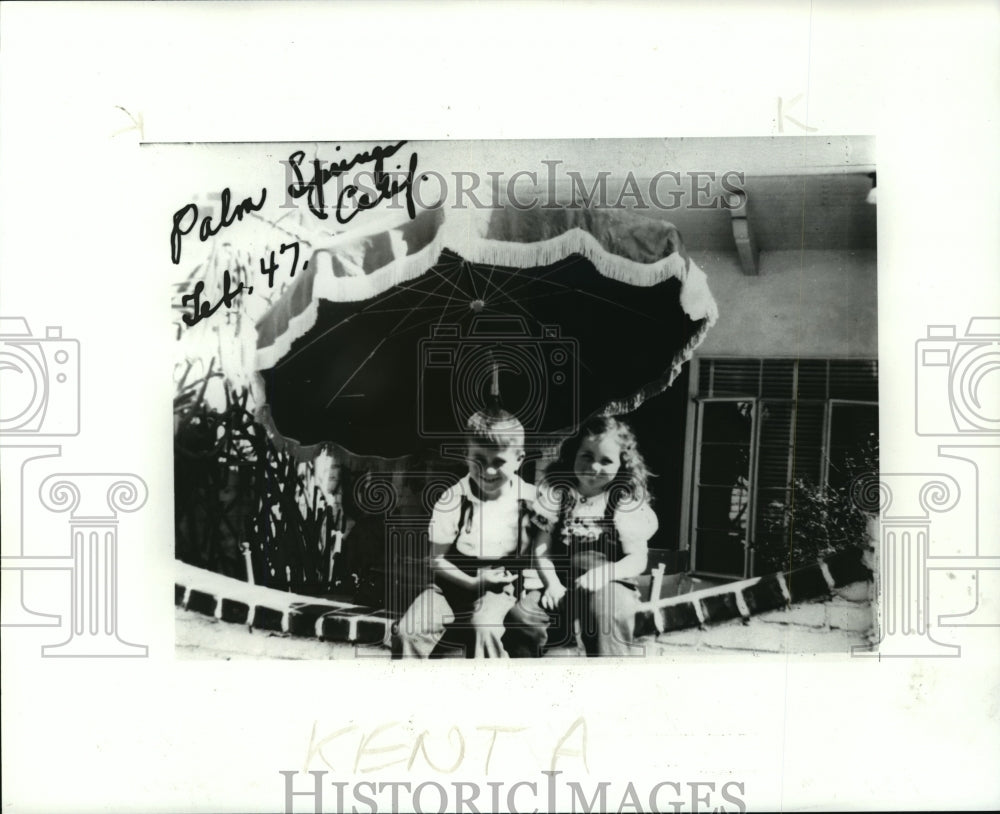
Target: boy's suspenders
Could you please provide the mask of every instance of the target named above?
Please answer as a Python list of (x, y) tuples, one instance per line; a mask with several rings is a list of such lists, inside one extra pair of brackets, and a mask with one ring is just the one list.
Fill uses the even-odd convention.
[(468, 572), (469, 564), (465, 561), (473, 559), (458, 551), (457, 544), (463, 532), (471, 534), (473, 526), (474, 505), (463, 489), (460, 499), (459, 517), (454, 538), (446, 557), (464, 571)]
[[(526, 531), (527, 525), (526, 521), (532, 509), (527, 498), (518, 497), (517, 544), (513, 556), (519, 560), (530, 556), (529, 536)], [(463, 531), (472, 534), (475, 505), (463, 489), (461, 496), (459, 511), (459, 519), (455, 536), (452, 545), (452, 551), (457, 553), (457, 542)], [(528, 567), (522, 563), (518, 563), (522, 567)]]
[(456, 533), (453, 545), (457, 544), (459, 538), (464, 530), (467, 533), (471, 534), (472, 528), (474, 509), (474, 505), (463, 489), (461, 496), (459, 514), (459, 520), (456, 529)]
[(530, 515), (534, 509), (526, 498), (518, 498), (518, 521), (517, 525), (518, 533), (517, 547), (514, 554), (521, 562), (521, 567), (530, 567), (533, 556), (530, 541)]

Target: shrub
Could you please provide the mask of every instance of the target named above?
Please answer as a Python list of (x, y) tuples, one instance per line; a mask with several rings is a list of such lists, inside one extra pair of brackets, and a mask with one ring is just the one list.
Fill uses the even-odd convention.
[(759, 535), (753, 546), (755, 573), (762, 574), (790, 570), (846, 549), (868, 547), (868, 508), (858, 497), (857, 485), (878, 475), (878, 441), (872, 434), (854, 453), (845, 457), (845, 467), (832, 479), (837, 485), (818, 485), (804, 479), (795, 479), (791, 485), (788, 503), (773, 502), (765, 508), (759, 523)]
[(175, 469), (175, 557), (186, 562), (245, 581), (247, 574), (240, 543), (248, 542), (255, 580), (258, 584), (315, 596), (339, 589), (329, 569), (336, 531), (343, 528), (342, 510), (319, 487), (312, 463), (299, 463), (292, 452), (278, 446), (249, 410), (247, 393), (226, 388), (226, 408), (217, 411), (195, 397), (175, 401), (174, 465)]

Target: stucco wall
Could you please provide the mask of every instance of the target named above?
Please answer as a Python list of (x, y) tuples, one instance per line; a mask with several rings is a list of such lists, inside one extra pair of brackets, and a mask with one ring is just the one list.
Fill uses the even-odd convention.
[(877, 357), (876, 253), (872, 251), (817, 251), (762, 251), (759, 276), (744, 275), (736, 255), (693, 251), (691, 256), (706, 273), (720, 312), (719, 320), (696, 352), (698, 356), (742, 356)]

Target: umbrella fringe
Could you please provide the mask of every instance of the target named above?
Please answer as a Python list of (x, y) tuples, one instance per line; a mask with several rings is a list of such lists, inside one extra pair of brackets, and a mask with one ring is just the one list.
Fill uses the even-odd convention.
[(607, 251), (592, 235), (580, 229), (573, 229), (546, 241), (522, 244), (478, 238), (456, 244), (450, 242), (448, 247), (471, 262), (510, 267), (542, 267), (552, 265), (574, 254), (582, 255), (605, 277), (637, 287), (649, 287), (674, 278), (682, 282), (681, 306), (692, 320), (708, 319), (710, 328), (718, 318), (717, 306), (711, 295), (705, 274), (696, 263), (678, 252), (674, 252), (656, 263), (648, 264), (640, 263)]
[(294, 341), (308, 332), (316, 323), (318, 316), (318, 299), (313, 298), (303, 311), (289, 318), (287, 325), (284, 331), (276, 337), (271, 345), (258, 347), (255, 361), (256, 369), (261, 370), (268, 369), (278, 364), (289, 352)]
[(630, 397), (609, 402), (600, 413), (606, 415), (624, 415), (637, 409), (648, 399), (658, 395), (671, 385), (680, 373), (683, 367), (692, 357), (695, 349), (701, 344), (714, 321), (707, 318), (702, 320), (701, 325), (682, 350), (675, 354), (668, 372), (659, 379), (646, 385)]
[(603, 276), (640, 287), (652, 286), (671, 278), (685, 279), (687, 275), (687, 262), (677, 251), (652, 264), (640, 263), (606, 251), (595, 237), (581, 229), (575, 228), (547, 240), (529, 243), (520, 243), (473, 237), (468, 240), (452, 237), (447, 246), (470, 262), (517, 268), (544, 267), (557, 263), (574, 254), (581, 255), (590, 261)]
[(432, 242), (416, 253), (396, 258), (378, 270), (366, 275), (335, 276), (329, 254), (321, 250), (316, 252), (309, 264), (316, 269), (312, 299), (303, 311), (289, 318), (287, 326), (271, 345), (257, 348), (256, 369), (263, 370), (273, 367), (284, 360), (294, 342), (314, 327), (318, 317), (318, 303), (320, 299), (337, 302), (355, 302), (369, 299), (391, 288), (419, 277), (436, 264), (444, 248), (444, 244), (440, 233)]
[(654, 264), (643, 264), (609, 252), (590, 234), (580, 229), (572, 229), (556, 237), (543, 241), (523, 244), (482, 238), (478, 229), (459, 229), (446, 224), (424, 248), (410, 255), (396, 258), (372, 273), (335, 276), (329, 253), (319, 250), (309, 262), (315, 270), (313, 296), (303, 311), (289, 318), (287, 326), (271, 345), (258, 348), (256, 366), (259, 371), (275, 366), (288, 354), (294, 341), (309, 331), (317, 323), (319, 298), (339, 302), (355, 302), (369, 299), (391, 288), (419, 277), (438, 261), (443, 250), (449, 249), (470, 262), (512, 268), (528, 268), (549, 266), (574, 254), (584, 256), (604, 276), (633, 286), (648, 287), (673, 278), (681, 280), (681, 306), (692, 320), (707, 319), (709, 327), (715, 323), (718, 313), (703, 271), (691, 260), (676, 251)]

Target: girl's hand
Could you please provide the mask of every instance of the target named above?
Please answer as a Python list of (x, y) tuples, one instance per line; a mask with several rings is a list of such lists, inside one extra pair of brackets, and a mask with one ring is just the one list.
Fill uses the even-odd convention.
[(540, 603), (543, 608), (551, 610), (555, 610), (559, 603), (565, 595), (567, 590), (563, 584), (557, 581), (546, 588), (541, 598)]
[(608, 571), (603, 567), (596, 567), (586, 572), (577, 578), (575, 582), (576, 587), (585, 590), (593, 592), (602, 588), (608, 583), (609, 579)]
[(514, 582), (518, 577), (501, 566), (492, 566), (494, 567), (483, 568), (479, 570), (479, 581), (481, 585), (488, 587), (505, 585)]

